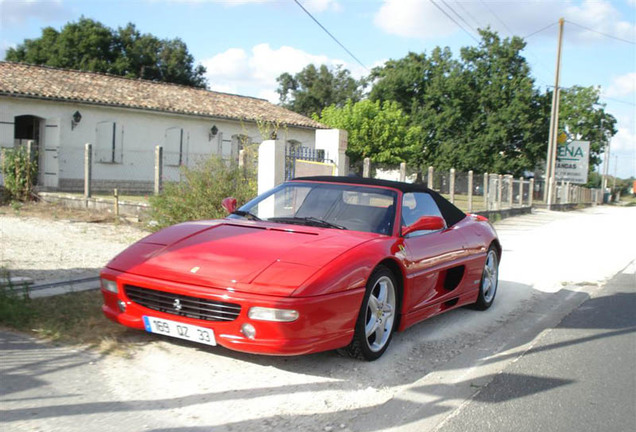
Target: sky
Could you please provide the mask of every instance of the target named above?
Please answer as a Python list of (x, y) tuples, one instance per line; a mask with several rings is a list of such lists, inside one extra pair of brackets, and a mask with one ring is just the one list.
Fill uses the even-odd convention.
[(606, 110), (617, 118), (619, 133), (612, 138), (608, 173), (624, 178), (636, 175), (636, 0), (506, 0), (298, 0), (353, 56), (337, 43), (293, 0), (0, 0), (0, 59), (7, 49), (18, 45), (26, 39), (40, 37), (42, 29), (49, 26), (59, 30), (69, 21), (76, 21), (82, 16), (96, 20), (114, 29), (133, 22), (142, 33), (149, 33), (161, 38), (180, 38), (186, 43), (197, 64), (205, 65), (210, 89), (267, 99), (278, 104), (276, 77), (285, 72), (294, 74), (309, 64), (343, 65), (356, 77), (363, 77), (372, 68), (383, 64), (386, 60), (403, 58), (408, 52), (429, 52), (438, 46), (448, 46), (457, 56), (461, 47), (477, 45), (476, 29), (489, 27), (505, 37), (516, 35), (526, 38), (527, 46), (523, 53), (531, 66), (536, 85), (543, 90), (554, 84), (559, 17), (565, 18), (560, 87), (581, 86), (596, 86), (601, 88), (601, 100)]

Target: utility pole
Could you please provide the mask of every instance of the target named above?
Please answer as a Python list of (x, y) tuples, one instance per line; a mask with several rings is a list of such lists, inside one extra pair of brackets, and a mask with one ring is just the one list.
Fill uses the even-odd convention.
[(545, 178), (546, 184), (544, 188), (544, 199), (550, 209), (552, 201), (556, 162), (557, 143), (558, 131), (559, 105), (559, 94), (560, 72), (564, 18), (559, 18), (559, 32), (556, 63), (555, 82), (552, 102), (551, 119), (550, 124), (548, 150), (546, 160), (546, 169)]
[(618, 160), (618, 155), (614, 155), (615, 161), (614, 167), (614, 171), (613, 184), (612, 191), (615, 191), (616, 187), (617, 166)]
[(611, 160), (610, 161), (611, 153), (611, 138), (609, 138), (607, 143), (605, 147), (604, 168), (603, 182), (602, 184), (603, 190), (604, 194), (606, 190), (608, 185), (609, 167)]
[[(605, 143), (604, 148), (603, 173), (602, 171), (602, 192), (604, 195), (607, 185), (607, 181), (608, 159), (608, 145), (609, 144)], [(601, 118), (600, 126), (601, 128), (601, 143), (604, 138), (604, 118)]]

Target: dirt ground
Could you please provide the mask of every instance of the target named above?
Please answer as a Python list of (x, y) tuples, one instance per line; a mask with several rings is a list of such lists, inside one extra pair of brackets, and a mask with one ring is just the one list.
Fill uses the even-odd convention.
[(23, 276), (32, 278), (35, 284), (62, 281), (97, 276), (100, 270), (109, 260), (126, 247), (149, 233), (143, 229), (143, 225), (129, 222), (124, 219), (116, 221), (113, 215), (69, 208), (41, 202), (0, 206), (0, 268), (9, 271), (11, 276)]

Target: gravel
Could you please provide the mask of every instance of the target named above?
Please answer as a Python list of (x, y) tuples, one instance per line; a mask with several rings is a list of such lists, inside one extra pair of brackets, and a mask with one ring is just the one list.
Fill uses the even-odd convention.
[(0, 215), (0, 269), (9, 270), (11, 276), (20, 276), (32, 278), (35, 284), (63, 281), (97, 276), (101, 268), (118, 253), (134, 242), (149, 234), (134, 226), (123, 224), (107, 224), (68, 220), (52, 220), (41, 218)]

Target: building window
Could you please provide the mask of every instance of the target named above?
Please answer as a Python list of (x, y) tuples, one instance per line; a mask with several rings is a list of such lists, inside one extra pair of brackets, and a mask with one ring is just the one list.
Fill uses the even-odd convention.
[[(116, 122), (105, 121), (97, 124), (96, 131), (96, 146), (95, 153), (97, 162), (106, 163), (122, 163), (122, 154), (121, 150), (123, 138), (123, 128), (121, 125), (118, 130)], [(118, 140), (118, 131), (121, 135)]]

